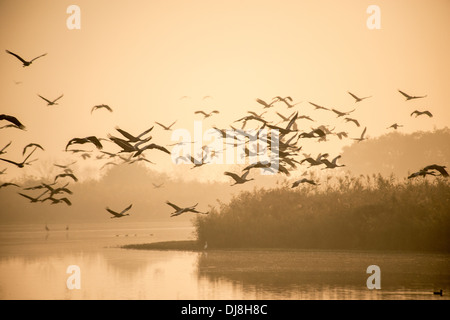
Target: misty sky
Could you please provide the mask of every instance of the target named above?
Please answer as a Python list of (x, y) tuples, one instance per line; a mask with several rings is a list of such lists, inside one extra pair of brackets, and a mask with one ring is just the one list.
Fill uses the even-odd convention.
[[(115, 125), (136, 135), (159, 122), (168, 125), (177, 120), (173, 128), (183, 128), (193, 132), (194, 120), (202, 120), (202, 116), (193, 114), (197, 110), (220, 110), (219, 114), (203, 121), (204, 131), (214, 125), (224, 129), (251, 110), (259, 113), (265, 109), (254, 100), (259, 98), (269, 101), (276, 96), (291, 96), (297, 104), (293, 110), (277, 103), (277, 111), (287, 116), (296, 110), (315, 119), (314, 123), (304, 120), (298, 121), (301, 131), (324, 124), (347, 131), (351, 137), (358, 137), (366, 125), (369, 139), (389, 132), (386, 128), (396, 122), (405, 126), (400, 131), (406, 133), (450, 126), (450, 111), (447, 100), (450, 82), (449, 1), (261, 1), (179, 1), (32, 1), (2, 0), (0, 4), (0, 88), (0, 112), (18, 117), (27, 127), (27, 132), (9, 128), (0, 130), (0, 148), (12, 141), (5, 158), (22, 160), (22, 147), (31, 142), (40, 143), (47, 151), (36, 151), (37, 163), (20, 171), (5, 163), (0, 164), (0, 170), (7, 167), (10, 177), (20, 174), (41, 174), (55, 163), (70, 162), (63, 150), (70, 138), (94, 135), (106, 138), (108, 133), (118, 136)], [(181, 175), (208, 179), (223, 176), (224, 166), (219, 165), (190, 170), (190, 166), (175, 167), (167, 155), (152, 151), (146, 155), (158, 165), (149, 165), (153, 169), (172, 170)], [(325, 144), (305, 144), (305, 153), (329, 152), (337, 156), (343, 145), (353, 142), (331, 139)], [(358, 109), (350, 115), (361, 123), (360, 129), (329, 113), (314, 109), (307, 101), (344, 111)], [(365, 9), (373, 3), (381, 8), (381, 30), (369, 30), (365, 24), (369, 16)], [(73, 3), (81, 8), (81, 30), (68, 30), (66, 8)], [(165, 145), (172, 143), (170, 133), (156, 126), (152, 132), (153, 142)], [(9, 50), (29, 59), (44, 53), (49, 53), (26, 68), (4, 50)], [(86, 161), (79, 159), (78, 164), (85, 163), (85, 174), (93, 175), (104, 162)], [(409, 116), (415, 109), (432, 111), (434, 118)], [(64, 93), (57, 106), (48, 106), (37, 94), (53, 99)], [(425, 99), (406, 101), (398, 89), (414, 95), (428, 95)], [(108, 104), (115, 111), (98, 110), (91, 114), (91, 108), (98, 104)], [(347, 91), (370, 98), (356, 104)], [(267, 118), (280, 121), (272, 109)], [(104, 149), (115, 149), (106, 143)]]

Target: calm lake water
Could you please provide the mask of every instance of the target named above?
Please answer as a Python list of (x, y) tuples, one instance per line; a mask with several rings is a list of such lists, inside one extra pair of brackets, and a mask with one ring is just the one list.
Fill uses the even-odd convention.
[[(0, 299), (145, 299), (158, 300), (193, 299), (235, 300), (250, 299), (329, 299), (450, 299), (450, 255), (445, 254), (356, 251), (270, 250), (217, 250), (209, 249), (205, 252), (132, 250), (120, 248), (123, 244), (145, 243), (161, 241), (194, 239), (193, 228), (187, 224), (167, 223), (114, 223), (103, 224), (72, 224), (67, 231), (65, 225), (49, 225), (50, 231), (46, 231), (43, 225), (16, 225), (0, 226)], [(369, 290), (365, 283), (369, 276), (366, 272), (368, 265), (378, 265), (381, 271), (381, 289)], [(72, 275), (66, 272), (69, 265), (79, 266), (81, 289), (67, 289), (67, 279)], [(432, 293), (442, 288), (445, 293), (442, 297)]]

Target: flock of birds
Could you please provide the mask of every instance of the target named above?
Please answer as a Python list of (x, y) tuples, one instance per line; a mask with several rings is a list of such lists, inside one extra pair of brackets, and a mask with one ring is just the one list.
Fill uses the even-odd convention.
[[(251, 111), (233, 122), (228, 129), (213, 127), (223, 138), (232, 138), (234, 147), (243, 146), (247, 157), (271, 153), (269, 159), (248, 164), (241, 172), (223, 172), (234, 181), (233, 185), (243, 184), (255, 179), (248, 177), (251, 170), (259, 168), (275, 174), (281, 173), (287, 176), (300, 165), (309, 164), (308, 168), (322, 166), (321, 170), (338, 168), (346, 165), (337, 163), (341, 156), (337, 155), (330, 160), (327, 152), (313, 157), (309, 154), (303, 153), (304, 158), (300, 160), (295, 158), (302, 147), (300, 140), (307, 139), (326, 141), (329, 136), (335, 136), (341, 140), (345, 138), (352, 139), (358, 143), (366, 140), (367, 127), (363, 128), (359, 136), (350, 138), (347, 131), (339, 131), (326, 125), (317, 126), (305, 131), (300, 130), (298, 124), (300, 120), (315, 122), (309, 115), (301, 114), (296, 110), (287, 116), (282, 114), (280, 103), (290, 110), (303, 101), (296, 102), (289, 96), (285, 97), (277, 96), (268, 102), (257, 97), (256, 101), (262, 108), (260, 112)], [(70, 138), (65, 147), (64, 152), (79, 153), (83, 159), (90, 158), (93, 151), (81, 149), (81, 145), (92, 145), (98, 152), (97, 159), (112, 159), (102, 166), (117, 165), (115, 159), (119, 159), (124, 163), (134, 163), (138, 161), (154, 163), (145, 156), (151, 149), (171, 156), (171, 152), (165, 146), (153, 142), (150, 134), (155, 127), (151, 127), (136, 135), (116, 126), (117, 136), (108, 133), (106, 138), (91, 136)], [(38, 185), (23, 188), (23, 190), (41, 190), (36, 197), (22, 191), (18, 193), (33, 203), (48, 201), (52, 204), (73, 205), (68, 197), (72, 192), (66, 179), (76, 182), (78, 181), (71, 167), (76, 161), (65, 165), (53, 164), (63, 170), (50, 181), (43, 182)], [(207, 144), (196, 157), (190, 154), (179, 156), (176, 160), (194, 164), (193, 169), (208, 163), (223, 150), (211, 150)], [(13, 160), (1, 157), (0, 161), (23, 168), (38, 159), (28, 160), (39, 149), (44, 152), (43, 147), (35, 142), (24, 146), (21, 160)], [(351, 116), (356, 109), (345, 111), (327, 107), (308, 101), (315, 111), (328, 112), (348, 123), (361, 127), (359, 120)], [(442, 175), (448, 177), (444, 166), (434, 164), (423, 168), (412, 174), (408, 178)], [(201, 214), (209, 214), (196, 209), (197, 204), (187, 207), (181, 207), (167, 200), (166, 204), (175, 210), (169, 216), (174, 217), (189, 212)], [(1, 127), (25, 130), (25, 125), (14, 116), (0, 113), (0, 121), (5, 120), (8, 124)], [(121, 218), (129, 215), (132, 204), (119, 211), (106, 207), (106, 211), (111, 214), (111, 218)], [(302, 184), (319, 185), (316, 181), (304, 177), (306, 170), (300, 179), (293, 182), (291, 187), (295, 188)], [(24, 67), (30, 66), (33, 61), (46, 55), (42, 54), (28, 61), (7, 49), (6, 52), (21, 61)], [(262, 138), (271, 143), (264, 147), (260, 145), (250, 151), (246, 144)], [(202, 115), (204, 120), (221, 113), (217, 110), (207, 111), (197, 110), (193, 115)], [(56, 105), (65, 95), (61, 94), (55, 99), (50, 99), (37, 95), (50, 106)], [(97, 110), (114, 111), (106, 103), (91, 107), (91, 114)], [(269, 110), (276, 110), (275, 114), (280, 118), (278, 123), (269, 120), (265, 115)], [(416, 117), (424, 115), (434, 117), (429, 110), (416, 110), (410, 114)], [(351, 92), (347, 92), (357, 104), (373, 96), (361, 97)], [(401, 95), (405, 97), (406, 101), (425, 98), (426, 96), (414, 96), (398, 90)], [(177, 120), (168, 125), (155, 122), (162, 130), (171, 131)], [(111, 143), (120, 149), (115, 152), (103, 150), (106, 142)], [(252, 131), (244, 130), (248, 123), (257, 124), (256, 130)], [(0, 155), (7, 153), (7, 149), (12, 142), (10, 142), (0, 150)], [(21, 187), (13, 183), (2, 183), (0, 188), (10, 186)], [(386, 129), (397, 129), (403, 125), (394, 123)], [(272, 138), (278, 139), (276, 147), (272, 143)], [(152, 184), (156, 188), (160, 188), (164, 184)], [(237, 129), (235, 123), (240, 123), (241, 127)], [(6, 167), (0, 173), (5, 175)], [(203, 99), (212, 98), (206, 95)], [(189, 98), (185, 96), (179, 99)], [(276, 161), (275, 170), (273, 165)]]

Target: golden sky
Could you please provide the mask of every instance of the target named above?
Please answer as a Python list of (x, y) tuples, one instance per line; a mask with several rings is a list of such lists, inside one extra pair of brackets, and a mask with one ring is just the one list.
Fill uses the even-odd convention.
[[(291, 110), (280, 103), (276, 110), (287, 116), (296, 110), (318, 121), (313, 123), (303, 120), (298, 122), (302, 130), (308, 131), (311, 126), (326, 124), (348, 131), (351, 137), (358, 137), (365, 125), (370, 138), (389, 132), (386, 128), (395, 122), (403, 125), (402, 133), (450, 126), (450, 111), (446, 97), (450, 88), (450, 44), (448, 40), (450, 0), (344, 1), (220, 1), (216, 0), (200, 1), (118, 1), (44, 1), (2, 0), (0, 4), (0, 88), (0, 112), (18, 117), (27, 127), (27, 131), (3, 128), (0, 132), (0, 147), (13, 140), (5, 157), (21, 161), (23, 146), (31, 142), (41, 143), (47, 151), (36, 154), (42, 162), (25, 169), (21, 173), (34, 174), (66, 156), (62, 151), (69, 140), (74, 137), (117, 135), (115, 125), (137, 135), (158, 121), (167, 125), (177, 120), (175, 127), (193, 131), (194, 121), (203, 119), (193, 112), (197, 110), (219, 110), (220, 114), (203, 121), (204, 131), (214, 124), (224, 129), (251, 110), (260, 112), (264, 109), (254, 99), (259, 98), (269, 101), (276, 96), (291, 96), (295, 102), (304, 101)], [(328, 113), (315, 110), (307, 101), (344, 111), (358, 109), (351, 115), (363, 125), (359, 129)], [(74, 3), (81, 9), (81, 30), (69, 30), (65, 23), (70, 16), (65, 9)], [(369, 30), (366, 24), (369, 15), (365, 9), (374, 4), (380, 7), (381, 29)], [(314, 153), (328, 151), (338, 153), (344, 142), (335, 139), (324, 148), (324, 144), (305, 151)], [(20, 62), (3, 50), (9, 50), (29, 59), (44, 53), (49, 53), (24, 69)], [(156, 126), (152, 132), (154, 143), (170, 144), (170, 133)], [(434, 118), (409, 116), (415, 109), (432, 111)], [(57, 106), (48, 106), (37, 94), (53, 99), (64, 93)], [(406, 101), (398, 89), (414, 95), (428, 95), (425, 99)], [(171, 159), (157, 154), (158, 168), (174, 169), (166, 164)], [(101, 109), (91, 114), (91, 108), (98, 104), (107, 104), (114, 109), (113, 114)], [(347, 91), (371, 98), (356, 104)], [(7, 166), (12, 174), (15, 169), (3, 163), (0, 168)]]

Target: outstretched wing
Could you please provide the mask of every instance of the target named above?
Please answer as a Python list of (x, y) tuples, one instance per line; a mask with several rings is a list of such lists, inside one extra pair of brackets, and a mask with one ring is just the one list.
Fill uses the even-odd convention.
[(98, 149), (102, 149), (103, 147), (101, 143), (100, 142), (97, 137), (93, 136), (88, 136), (90, 137), (86, 137), (86, 139), (93, 143)]
[(5, 50), (6, 52), (14, 56), (18, 59), (23, 63), (24, 63), (28, 62), (26, 61), (18, 55), (8, 50)]
[(21, 129), (24, 129), (25, 127), (16, 117), (4, 114), (0, 114), (0, 120), (6, 120), (16, 125)]
[(62, 95), (57, 98), (54, 100), (53, 99), (53, 103), (54, 103), (58, 100), (62, 98), (64, 95), (63, 93)]
[(106, 210), (113, 215), (117, 217), (119, 217), (122, 215), (112, 210), (107, 207), (106, 206)]
[(359, 100), (360, 98), (348, 91), (348, 95), (349, 93), (354, 99)]
[(195, 111), (194, 114), (204, 114), (202, 115), (207, 116), (207, 114), (203, 111)]
[(181, 208), (174, 204), (168, 201), (166, 201), (166, 205), (167, 204), (177, 211), (182, 210)]
[[(240, 176), (237, 175), (237, 174), (230, 172), (224, 172), (224, 176), (225, 175), (232, 177), (235, 181), (237, 181), (241, 180)], [(249, 172), (248, 170), (247, 172)]]
[(400, 90), (397, 91), (407, 98), (411, 98), (411, 96)]
[(167, 130), (170, 128), (168, 127), (167, 127), (164, 125), (158, 122), (154, 122), (163, 128)]
[(38, 96), (50, 104), (53, 102), (49, 100), (38, 94)]
[(35, 60), (48, 54), (46, 53), (43, 54), (38, 56), (34, 58), (30, 61), (30, 63)]
[(132, 205), (131, 203), (129, 206), (120, 212), (120, 215), (122, 215), (127, 211), (130, 209), (131, 209)]

